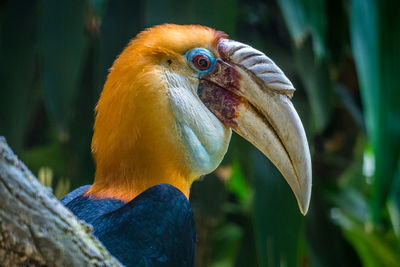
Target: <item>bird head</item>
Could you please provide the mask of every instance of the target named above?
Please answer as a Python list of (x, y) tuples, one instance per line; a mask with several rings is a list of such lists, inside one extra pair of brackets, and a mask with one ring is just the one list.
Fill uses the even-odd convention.
[(159, 183), (168, 183), (178, 188), (188, 197), (192, 182), (217, 168), (226, 153), (233, 130), (251, 143), (267, 156), (281, 172), (293, 191), (303, 214), (307, 212), (311, 191), (311, 168), (309, 148), (302, 124), (290, 100), (295, 89), (280, 69), (263, 53), (249, 46), (229, 39), (226, 34), (207, 27), (192, 25), (186, 26), (167, 24), (147, 29), (133, 39), (114, 62), (97, 105), (92, 144), (92, 151), (96, 164), (95, 182), (86, 193), (94, 197), (109, 197), (129, 201), (148, 188)]

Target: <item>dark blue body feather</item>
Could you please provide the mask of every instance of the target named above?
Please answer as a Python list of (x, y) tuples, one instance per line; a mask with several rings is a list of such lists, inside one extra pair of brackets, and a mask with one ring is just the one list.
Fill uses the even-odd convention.
[(90, 187), (84, 186), (79, 188), (70, 193), (62, 199), (62, 203), (68, 207), (77, 217), (92, 225), (94, 229), (94, 234), (120, 262), (127, 266), (193, 266), (195, 249), (196, 233), (193, 215), (189, 202), (183, 193), (171, 185), (167, 184), (159, 184), (148, 189), (128, 203), (113, 199), (95, 199), (80, 195)]

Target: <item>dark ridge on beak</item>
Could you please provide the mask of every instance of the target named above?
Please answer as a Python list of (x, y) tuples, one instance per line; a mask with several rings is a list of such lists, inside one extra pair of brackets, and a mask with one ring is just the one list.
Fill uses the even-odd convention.
[(295, 90), (294, 86), (281, 70), (271, 59), (261, 52), (249, 46), (232, 40), (224, 39), (218, 45), (218, 52), (220, 56), (224, 61), (229, 62), (240, 67), (251, 75), (255, 77), (261, 87), (271, 92), (272, 91), (292, 97), (292, 95)]

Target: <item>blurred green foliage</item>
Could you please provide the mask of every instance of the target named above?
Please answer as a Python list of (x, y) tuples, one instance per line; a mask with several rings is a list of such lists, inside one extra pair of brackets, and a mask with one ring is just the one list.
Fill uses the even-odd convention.
[(0, 2), (0, 133), (44, 184), (52, 186), (58, 198), (79, 185), (91, 183), (94, 171), (90, 150), (94, 107), (112, 62), (131, 38), (144, 28), (161, 23), (201, 24), (225, 31), (230, 37), (262, 50), (284, 70), (297, 89), (293, 100), (305, 126), (313, 159), (313, 195), (309, 213), (306, 217), (300, 216), (295, 199), (288, 186), (273, 165), (247, 142), (235, 135), (221, 168), (193, 185), (191, 199), (196, 216), (198, 236), (197, 266), (400, 266), (400, 103), (400, 2), (395, 0), (203, 0), (144, 0), (140, 1), (118, 0), (10, 0)]

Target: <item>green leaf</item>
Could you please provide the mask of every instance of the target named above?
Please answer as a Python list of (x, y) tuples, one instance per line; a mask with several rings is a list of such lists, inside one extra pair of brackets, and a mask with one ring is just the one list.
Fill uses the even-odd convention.
[(374, 218), (378, 217), (380, 209), (384, 205), (383, 203), (391, 192), (393, 187), (400, 185), (400, 175), (396, 175), (396, 170), (399, 170), (400, 152), (400, 107), (399, 103), (400, 95), (400, 17), (397, 12), (400, 10), (400, 1), (392, 1), (384, 0), (379, 2), (379, 9), (380, 57), (379, 69), (381, 74), (379, 93), (383, 95), (380, 98), (379, 127), (376, 131), (378, 141), (374, 144), (376, 164), (374, 201), (373, 206)]
[[(53, 181), (57, 180), (59, 177), (63, 176), (65, 177), (69, 172), (68, 156), (66, 152), (64, 147), (58, 141), (54, 141), (51, 143), (49, 143), (44, 146), (38, 147), (25, 151), (21, 156), (22, 161), (30, 168), (35, 175), (38, 175), (40, 169), (44, 167), (51, 169), (55, 179)], [(55, 185), (53, 182), (53, 186)]]
[(270, 161), (269, 162), (261, 152), (255, 151), (253, 164), (255, 173), (253, 177), (254, 199), (254, 212), (253, 216), (254, 226), (254, 233), (256, 245), (259, 266), (298, 266), (300, 246), (300, 235), (303, 225), (303, 217), (299, 211), (296, 200), (289, 186), (279, 172)]
[(242, 236), (240, 240), (240, 243), (236, 251), (235, 258), (235, 264), (230, 266), (238, 266), (236, 267), (245, 266), (259, 266), (257, 263), (257, 257), (254, 236), (253, 225), (250, 218), (246, 213), (245, 222), (241, 226), (242, 232)]
[[(195, 15), (195, 20), (193, 23), (200, 24), (214, 28), (218, 30), (223, 31), (230, 35), (231, 38), (234, 38), (235, 34), (236, 24), (238, 20), (239, 14), (239, 0), (227, 0), (229, 1), (213, 0), (199, 1), (191, 0), (191, 8)], [(184, 23), (191, 23), (193, 22), (188, 21)]]
[(242, 203), (246, 201), (248, 199), (249, 195), (249, 189), (248, 187), (239, 163), (238, 161), (234, 161), (232, 165), (232, 172), (231, 177), (230, 177), (228, 182), (228, 186), (231, 192), (235, 194)]
[(227, 223), (216, 229), (216, 230), (213, 234), (213, 240), (214, 248), (218, 248), (213, 252), (213, 262), (212, 267), (228, 267), (233, 265), (235, 259), (234, 255), (236, 255), (243, 233), (243, 229), (239, 226), (235, 224), (231, 223)]
[[(332, 267), (341, 266), (345, 267), (360, 266), (358, 257), (351, 245), (343, 235), (341, 228), (333, 223), (331, 219), (331, 215), (334, 210), (327, 199), (333, 198), (330, 194), (336, 195), (336, 191), (332, 192), (332, 188), (328, 187), (320, 177), (313, 177), (313, 190), (309, 212), (306, 217), (307, 221), (306, 230), (307, 243), (309, 250), (310, 265), (317, 267)], [(342, 198), (342, 202), (346, 203), (347, 199)]]
[(99, 41), (99, 74), (100, 74), (98, 86), (98, 92), (101, 92), (108, 73), (114, 61), (128, 43), (130, 39), (134, 38), (136, 34), (143, 30), (143, 26), (141, 23), (143, 16), (142, 10), (143, 6), (143, 1), (120, 0), (118, 1), (108, 1), (105, 6), (104, 15), (101, 21)]
[(324, 130), (328, 123), (332, 112), (334, 101), (334, 97), (332, 84), (329, 75), (327, 63), (324, 61), (317, 61), (313, 54), (310, 42), (306, 42), (295, 51), (295, 60), (300, 78), (307, 92), (307, 96), (309, 100), (311, 108), (314, 127), (316, 132), (320, 132)]
[(85, 61), (85, 51), (87, 39), (85, 35), (85, 14), (88, 6), (86, 1), (76, 0), (62, 0), (58, 1), (44, 0), (42, 3), (42, 12), (43, 18), (41, 24), (41, 34), (43, 82), (44, 95), (46, 107), (50, 115), (56, 126), (59, 137), (63, 140), (67, 138), (68, 134), (66, 131), (78, 87), (79, 80), (83, 62)]
[(183, 2), (179, 0), (148, 0), (144, 2), (142, 22), (146, 27), (150, 27), (156, 25), (167, 23), (171, 23), (184, 24), (190, 23), (189, 20), (193, 20), (194, 10), (190, 8), (190, 1)]
[(28, 125), (28, 121), (36, 106), (37, 94), (36, 90), (38, 87), (35, 74), (37, 58), (37, 27), (38, 7), (36, 1), (29, 1), (17, 0), (15, 1), (8, 1), (4, 6), (4, 17), (2, 21), (0, 36), (0, 79), (1, 83), (0, 90), (0, 135), (4, 135), (10, 145), (17, 154), (21, 151), (26, 130)]
[(327, 15), (325, 3), (325, 0), (277, 0), (292, 38), (297, 46), (301, 46), (309, 33), (312, 35), (313, 47), (314, 55), (315, 53), (317, 59), (321, 59), (325, 57), (326, 49), (326, 41)]
[(98, 16), (102, 17), (105, 9), (109, 0), (88, 0), (89, 5), (93, 8), (95, 12)]
[(301, 45), (305, 39), (307, 35), (308, 31), (308, 23), (305, 11), (304, 6), (300, 0), (277, 0), (278, 3), (281, 10), (287, 26), (292, 37), (297, 46)]
[(381, 220), (382, 212), (393, 184), (400, 152), (400, 106), (397, 101), (400, 97), (400, 91), (398, 87), (400, 83), (400, 40), (400, 18), (397, 13), (400, 7), (400, 3), (396, 1), (353, 0), (351, 7), (351, 39), (354, 56), (361, 88), (361, 93), (366, 120), (367, 132), (373, 148), (375, 157), (375, 168), (371, 208), (373, 221), (377, 224)]
[(84, 184), (89, 184), (93, 182), (94, 172), (95, 170), (91, 153), (91, 142), (93, 130), (94, 114), (93, 110), (98, 99), (98, 39), (94, 36), (90, 41), (88, 54), (84, 66), (78, 86), (78, 91), (76, 94), (76, 99), (74, 102), (74, 107), (71, 113), (71, 117), (68, 129), (70, 138), (66, 144), (68, 151), (69, 161), (70, 167), (67, 174), (63, 176), (68, 175), (71, 188), (75, 188)]
[(371, 225), (368, 224), (357, 219), (348, 213), (341, 210), (337, 209), (334, 216), (335, 221), (341, 226), (347, 239), (351, 242), (353, 246), (357, 251), (364, 266), (370, 267), (381, 266), (397, 266), (400, 261), (400, 243), (395, 238), (393, 232), (385, 233), (378, 230), (374, 231)]
[(201, 181), (194, 182), (191, 189), (190, 199), (193, 205), (193, 208), (199, 212), (211, 217), (218, 218), (223, 217), (224, 203), (227, 201), (228, 193), (224, 182), (212, 173), (203, 178)]
[(366, 197), (356, 190), (344, 185), (336, 194), (326, 194), (332, 203), (338, 206), (331, 210), (331, 219), (342, 228), (344, 234), (357, 252), (364, 266), (397, 266), (396, 263), (400, 262), (400, 243), (396, 239), (394, 233), (391, 229), (379, 228), (374, 228), (370, 221), (368, 214), (368, 203)]
[(399, 158), (397, 170), (395, 176), (395, 181), (390, 195), (388, 209), (389, 209), (389, 213), (394, 231), (398, 239), (400, 239), (400, 160)]
[[(335, 66), (337, 68), (330, 71), (335, 71), (335, 70), (340, 72), (343, 68), (343, 63), (348, 55), (349, 39), (349, 22), (348, 1), (344, 0), (338, 0), (336, 1), (326, 1), (325, 5), (326, 11), (327, 21), (325, 37), (326, 53), (329, 60), (331, 66)], [(353, 77), (355, 76), (350, 72), (346, 72)]]
[(326, 49), (326, 41), (327, 13), (325, 4), (325, 0), (304, 0), (304, 4), (306, 9), (313, 39), (313, 48), (317, 59), (321, 59), (325, 57)]
[(226, 1), (216, 0), (208, 0), (200, 1), (190, 0), (186, 1), (176, 0), (146, 0), (144, 6), (144, 25), (149, 27), (155, 25), (166, 23), (189, 24), (200, 24), (206, 26), (212, 27), (218, 30), (224, 31), (230, 35), (234, 36), (235, 27), (239, 13), (239, 0), (233, 0)]

